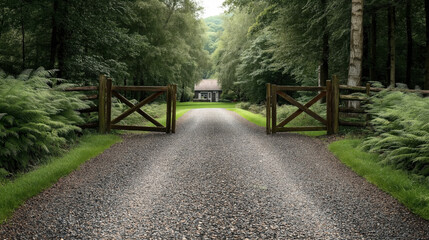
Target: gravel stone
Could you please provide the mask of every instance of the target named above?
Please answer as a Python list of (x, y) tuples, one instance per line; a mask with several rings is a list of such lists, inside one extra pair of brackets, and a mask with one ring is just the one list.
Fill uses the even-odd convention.
[(251, 124), (234, 113), (221, 109), (197, 109), (188, 112), (178, 122), (177, 134), (171, 135), (153, 133), (142, 135), (132, 134), (124, 136), (124, 142), (115, 145), (42, 193), (26, 202), (7, 223), (0, 226), (0, 239), (429, 239), (429, 222), (411, 213), (393, 198), (367, 182), (338, 161), (326, 148), (321, 141), (297, 134), (281, 134), (266, 136), (264, 129)]

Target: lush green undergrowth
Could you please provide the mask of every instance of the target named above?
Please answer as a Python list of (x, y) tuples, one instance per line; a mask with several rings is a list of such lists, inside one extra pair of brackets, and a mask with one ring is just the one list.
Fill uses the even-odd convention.
[(69, 152), (60, 157), (51, 158), (46, 164), (41, 165), (34, 170), (16, 177), (16, 178), (11, 181), (6, 182), (0, 185), (0, 223), (5, 221), (13, 212), (17, 208), (28, 199), (36, 195), (56, 182), (58, 179), (67, 175), (79, 167), (83, 163), (92, 158), (98, 155), (122, 139), (118, 136), (114, 135), (87, 135), (80, 138), (79, 144), (71, 149)]
[(329, 149), (345, 164), (358, 174), (366, 179), (370, 182), (391, 195), (407, 207), (413, 212), (426, 219), (429, 220), (429, 182), (420, 176), (411, 174), (406, 171), (396, 169), (393, 167), (380, 162), (379, 155), (362, 151), (359, 146), (363, 141), (359, 139), (349, 139), (335, 142), (329, 145)]
[(65, 147), (75, 139), (76, 133), (82, 131), (76, 125), (83, 123), (83, 118), (74, 110), (87, 108), (85, 107), (89, 106), (79, 99), (80, 95), (62, 91), (63, 88), (70, 86), (61, 79), (48, 78), (50, 73), (42, 69), (39, 69), (34, 71), (26, 70), (17, 77), (7, 76), (0, 69), (0, 112), (3, 116), (0, 119), (0, 170), (3, 172), (15, 172), (23, 170), (30, 166), (41, 163), (46, 157), (61, 153)]
[(429, 98), (424, 98), (416, 94), (404, 93), (397, 91), (384, 91), (371, 98), (371, 103), (367, 107), (369, 112), (372, 116), (371, 124), (373, 129), (369, 134), (370, 136), (363, 142), (362, 147), (367, 151), (379, 154), (381, 162), (427, 177), (429, 181)]

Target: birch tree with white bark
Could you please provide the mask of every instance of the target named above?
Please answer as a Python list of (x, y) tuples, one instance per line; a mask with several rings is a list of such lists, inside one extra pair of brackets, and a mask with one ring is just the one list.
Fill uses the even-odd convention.
[(364, 0), (352, 0), (351, 28), (350, 56), (349, 68), (348, 79), (347, 84), (351, 86), (359, 86), (361, 82), (362, 76), (362, 68), (363, 46), (363, 12)]

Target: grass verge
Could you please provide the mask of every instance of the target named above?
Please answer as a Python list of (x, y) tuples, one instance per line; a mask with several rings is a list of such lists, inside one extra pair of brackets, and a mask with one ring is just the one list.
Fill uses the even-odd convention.
[(177, 111), (188, 109), (187, 110), (193, 109), (210, 108), (235, 108), (236, 103), (232, 103), (214, 102), (178, 102), (177, 105)]
[(100, 154), (114, 144), (121, 141), (120, 137), (116, 135), (99, 135), (88, 135), (81, 138), (79, 144), (63, 156), (61, 157), (53, 158), (47, 163), (39, 167), (33, 171), (29, 172), (18, 177), (12, 181), (0, 186), (0, 223), (4, 223), (12, 214), (15, 209), (16, 209), (28, 199), (36, 195), (49, 187), (58, 181), (58, 179), (67, 175), (79, 167), (83, 163), (92, 158)]
[(389, 166), (385, 166), (379, 163), (377, 155), (361, 151), (358, 147), (362, 140), (356, 139), (348, 139), (335, 142), (329, 145), (329, 150), (335, 154), (340, 160), (358, 174), (366, 179), (370, 182), (391, 195), (408, 208), (414, 213), (429, 221), (429, 184), (421, 179), (402, 170), (397, 170)]

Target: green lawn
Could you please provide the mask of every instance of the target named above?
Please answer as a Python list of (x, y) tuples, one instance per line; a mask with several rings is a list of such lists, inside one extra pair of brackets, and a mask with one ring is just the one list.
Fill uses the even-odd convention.
[(81, 138), (79, 144), (63, 156), (50, 159), (46, 164), (40, 166), (36, 169), (27, 173), (23, 174), (12, 181), (7, 182), (0, 186), (0, 223), (5, 222), (7, 218), (11, 216), (14, 210), (16, 209), (28, 199), (48, 188), (58, 181), (58, 179), (67, 175), (79, 167), (81, 164), (98, 155), (116, 143), (121, 141), (120, 137), (116, 135), (101, 135), (95, 134), (93, 135), (87, 135)]
[(214, 102), (178, 102), (177, 105), (177, 111), (184, 110), (196, 109), (207, 108), (235, 108), (235, 105), (238, 103), (232, 103)]
[(335, 142), (329, 145), (329, 149), (346, 165), (358, 174), (366, 179), (370, 182), (391, 195), (407, 207), (413, 212), (426, 219), (429, 220), (429, 183), (423, 179), (410, 174), (402, 170), (397, 170), (389, 166), (384, 166), (379, 163), (377, 155), (361, 151), (358, 147), (362, 140), (356, 139), (349, 139)]

